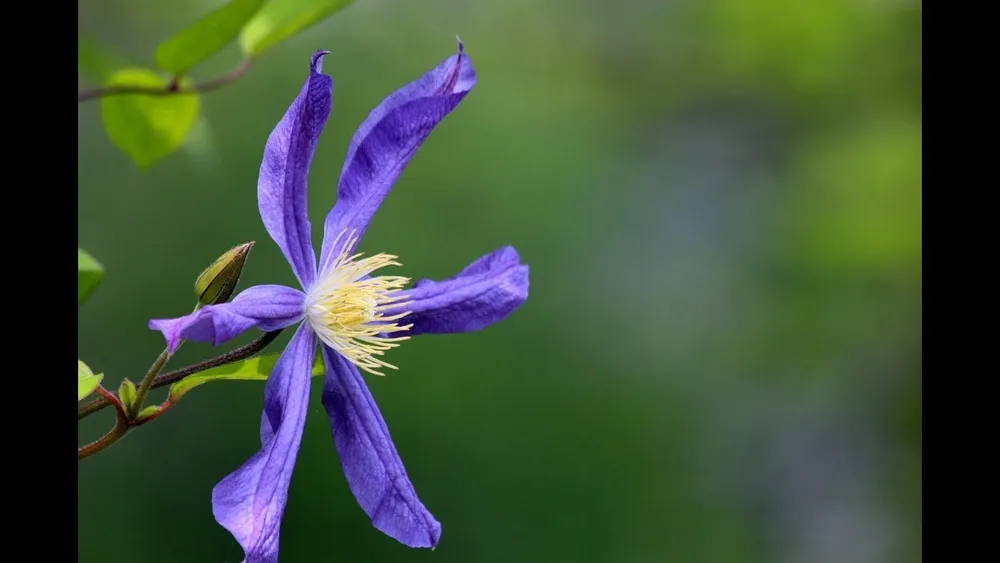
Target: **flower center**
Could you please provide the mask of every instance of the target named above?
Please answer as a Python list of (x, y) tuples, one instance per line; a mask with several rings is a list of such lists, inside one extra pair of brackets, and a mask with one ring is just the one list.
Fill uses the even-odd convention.
[[(361, 369), (376, 375), (385, 375), (376, 370), (383, 367), (399, 369), (381, 359), (386, 351), (395, 347), (410, 336), (391, 336), (396, 333), (408, 330), (413, 324), (401, 326), (396, 322), (407, 315), (408, 311), (385, 316), (386, 309), (398, 309), (407, 304), (398, 293), (410, 280), (401, 276), (369, 276), (372, 272), (386, 266), (400, 266), (394, 255), (380, 254), (363, 258), (361, 253), (348, 255), (358, 240), (352, 234), (335, 260), (321, 275), (320, 279), (306, 292), (305, 311), (307, 322), (321, 340)], [(346, 231), (340, 234), (334, 244), (339, 243)]]

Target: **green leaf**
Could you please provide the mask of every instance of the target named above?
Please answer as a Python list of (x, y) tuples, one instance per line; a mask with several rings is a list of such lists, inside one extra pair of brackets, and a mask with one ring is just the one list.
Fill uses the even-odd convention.
[(271, 0), (245, 25), (240, 35), (240, 45), (244, 53), (249, 56), (257, 56), (277, 44), (316, 24), (352, 3), (354, 0)]
[(233, 0), (224, 6), (214, 11), (159, 45), (156, 51), (156, 62), (163, 70), (179, 76), (217, 52), (236, 39), (244, 25), (258, 12), (266, 0)]
[(161, 407), (157, 405), (152, 405), (144, 408), (140, 411), (137, 417), (137, 420), (142, 420), (157, 413)]
[[(193, 388), (212, 381), (231, 380), (254, 380), (261, 381), (266, 380), (277, 361), (279, 354), (269, 354), (205, 370), (175, 383), (170, 387), (169, 400), (174, 403)], [(325, 371), (321, 357), (318, 353), (313, 366), (312, 376), (322, 375)]]
[(78, 305), (83, 303), (103, 278), (104, 274), (104, 269), (93, 257), (86, 252), (78, 248)]
[(130, 410), (136, 398), (137, 389), (134, 383), (127, 378), (122, 381), (119, 387), (118, 396), (126, 410)]
[[(157, 160), (170, 154), (180, 147), (198, 115), (199, 97), (193, 94), (157, 95), (126, 94), (102, 97), (101, 108), (104, 126), (113, 144), (125, 153), (142, 169), (146, 169)], [(166, 89), (167, 83), (163, 78), (151, 70), (140, 68), (126, 68), (116, 72), (105, 82), (105, 86), (131, 86)], [(188, 81), (181, 81), (181, 86), (187, 85)]]
[(91, 394), (97, 387), (103, 378), (103, 374), (94, 374), (91, 370), (85, 363), (78, 359), (78, 401), (82, 400)]

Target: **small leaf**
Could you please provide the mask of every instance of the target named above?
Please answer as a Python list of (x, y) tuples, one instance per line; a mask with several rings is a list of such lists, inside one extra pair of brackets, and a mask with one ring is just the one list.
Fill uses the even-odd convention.
[(240, 45), (246, 56), (257, 56), (277, 44), (316, 24), (352, 3), (354, 0), (271, 0), (245, 25), (240, 35)]
[(91, 370), (85, 363), (78, 359), (78, 401), (82, 400), (91, 394), (97, 387), (103, 378), (103, 374), (94, 374)]
[[(172, 153), (182, 145), (188, 132), (197, 118), (200, 98), (195, 94), (153, 95), (137, 94), (123, 94), (103, 97), (100, 102), (104, 126), (113, 144), (125, 153), (142, 169), (148, 168), (155, 161)], [(107, 80), (104, 86), (132, 86), (167, 89), (167, 82), (153, 71), (140, 68), (126, 68), (118, 71)], [(181, 81), (181, 86), (189, 85), (188, 81)]]
[(93, 257), (83, 250), (78, 248), (78, 305), (83, 303), (103, 278), (104, 274), (104, 268)]
[(156, 414), (159, 410), (161, 406), (155, 405), (144, 407), (137, 416), (137, 420), (142, 420), (152, 415)]
[(179, 76), (217, 52), (236, 39), (244, 25), (255, 15), (263, 4), (265, 0), (233, 0), (224, 6), (212, 12), (159, 45), (156, 51), (156, 62), (163, 70)]
[(126, 410), (130, 410), (135, 400), (137, 390), (135, 385), (127, 378), (122, 381), (119, 387), (118, 396)]
[[(193, 388), (212, 381), (231, 380), (266, 380), (271, 371), (279, 358), (279, 354), (269, 354), (205, 370), (175, 383), (170, 387), (169, 400), (174, 403)], [(325, 370), (321, 356), (318, 353), (313, 366), (312, 376), (324, 375)]]

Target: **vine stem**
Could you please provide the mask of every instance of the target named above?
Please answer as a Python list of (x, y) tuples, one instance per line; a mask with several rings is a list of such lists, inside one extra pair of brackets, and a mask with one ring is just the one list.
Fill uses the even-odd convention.
[(154, 381), (170, 357), (171, 353), (169, 348), (165, 348), (154, 362), (142, 380), (134, 398), (128, 410), (128, 420), (135, 420)]
[(117, 414), (115, 426), (107, 433), (97, 440), (89, 444), (78, 449), (78, 460), (84, 459), (108, 448), (124, 436), (129, 431), (129, 420), (123, 404), (115, 394), (108, 391), (99, 384), (95, 391), (102, 396), (107, 403), (114, 405)]
[[(169, 385), (190, 375), (212, 368), (242, 360), (257, 354), (275, 340), (282, 330), (280, 329), (275, 331), (265, 333), (248, 344), (216, 357), (198, 363), (193, 365), (161, 374), (155, 377), (149, 387), (150, 390)], [(102, 394), (101, 398), (91, 401), (80, 407), (78, 411), (78, 421), (115, 403)]]
[(239, 65), (221, 76), (192, 86), (181, 86), (176, 78), (170, 81), (166, 86), (158, 87), (127, 85), (116, 85), (82, 91), (78, 93), (78, 103), (110, 96), (123, 95), (136, 95), (163, 96), (206, 93), (235, 82), (247, 72), (252, 64), (252, 58), (247, 57), (243, 59)]
[(119, 397), (99, 386), (97, 392), (105, 400), (114, 405), (117, 413), (115, 426), (106, 434), (94, 442), (78, 449), (78, 461), (95, 454), (108, 448), (126, 435), (130, 429), (134, 426), (143, 403), (153, 381), (171, 356), (170, 348), (166, 348), (157, 358), (144, 376), (138, 389), (129, 404), (125, 405)]

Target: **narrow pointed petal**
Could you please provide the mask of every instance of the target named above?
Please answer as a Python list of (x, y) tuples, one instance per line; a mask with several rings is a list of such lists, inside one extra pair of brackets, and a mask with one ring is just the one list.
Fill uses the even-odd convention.
[(307, 177), (317, 142), (329, 115), (332, 103), (332, 78), (320, 73), (322, 57), (328, 53), (320, 51), (312, 56), (309, 75), (302, 89), (267, 140), (258, 180), (258, 201), (260, 214), (265, 227), (290, 264), (302, 287), (307, 287), (315, 277), (315, 254), (311, 240), (311, 226), (307, 214)]
[(355, 366), (324, 345), (323, 354), (327, 372), (325, 377), (322, 401), (328, 413), (334, 440), (349, 487), (376, 528), (408, 547), (435, 547), (440, 537), (441, 525), (427, 510), (418, 498), (389, 435), (388, 429), (364, 380)]
[(170, 319), (154, 319), (148, 322), (149, 329), (160, 331), (166, 340), (171, 353), (176, 349), (182, 339), (219, 345), (252, 328), (268, 331), (278, 330), (299, 322), (304, 316), (304, 295), (300, 290), (278, 285), (261, 285), (249, 288), (240, 293), (230, 302), (204, 307), (187, 316)]
[[(529, 266), (522, 265), (516, 251), (508, 246), (480, 258), (468, 266), (455, 277), (443, 281), (421, 280), (411, 289), (405, 291), (401, 301), (413, 301), (400, 307), (398, 311), (411, 311), (399, 322), (413, 325), (406, 334), (412, 335), (426, 333), (458, 333), (476, 331), (504, 319), (527, 299), (529, 286)], [(395, 313), (390, 309), (386, 315)]]
[(277, 563), (280, 526), (287, 499), (289, 486), (301, 440), (307, 411), (316, 338), (314, 334), (306, 325), (302, 325), (296, 332), (271, 372), (265, 387), (264, 414), (276, 430), (262, 446), (260, 450), (240, 467), (217, 484), (212, 493), (213, 514), (218, 523), (228, 530), (241, 545), (245, 553), (245, 563)]
[(327, 267), (339, 251), (333, 243), (344, 229), (354, 230), (359, 240), (372, 217), (412, 157), (437, 124), (455, 108), (476, 83), (476, 73), (460, 43), (458, 53), (448, 58), (417, 80), (403, 87), (387, 97), (371, 112), (352, 138), (339, 182), (336, 203), (326, 218), (320, 266), (321, 271)]

